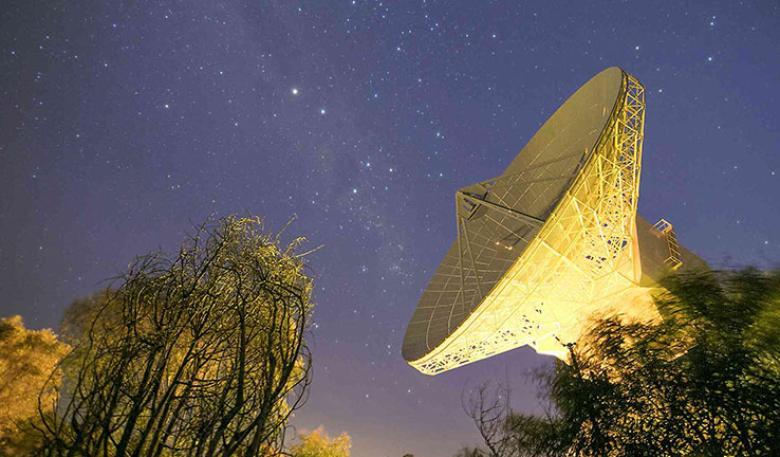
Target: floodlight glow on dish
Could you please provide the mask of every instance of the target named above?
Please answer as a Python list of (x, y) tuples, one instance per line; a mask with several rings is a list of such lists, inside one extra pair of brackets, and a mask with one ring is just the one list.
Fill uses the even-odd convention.
[(672, 270), (704, 267), (704, 262), (679, 244), (671, 224), (663, 219), (653, 226), (637, 215), (645, 108), (644, 88), (636, 78), (614, 66), (601, 72), (581, 87), (547, 120), (500, 176), (459, 189), (455, 196), (457, 236), (428, 284), (410, 321), (404, 339), (402, 353), (408, 363), (425, 374), (434, 375), (526, 344), (541, 353), (566, 359), (566, 344), (578, 340), (595, 315), (617, 313), (632, 319), (648, 320), (658, 316), (650, 294), (662, 277)]

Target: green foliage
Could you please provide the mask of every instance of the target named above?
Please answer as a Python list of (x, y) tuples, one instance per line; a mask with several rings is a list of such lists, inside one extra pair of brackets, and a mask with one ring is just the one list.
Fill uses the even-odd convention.
[(62, 363), (65, 379), (58, 398), (57, 415), (44, 421), (46, 455), (133, 455), (154, 456), (275, 455), (282, 449), (288, 417), (303, 399), (309, 380), (309, 352), (304, 338), (312, 306), (310, 301), (311, 283), (294, 251), (300, 240), (281, 250), (278, 238), (264, 234), (259, 220), (230, 218), (199, 230), (185, 241), (176, 255), (154, 254), (138, 258), (113, 288), (91, 299), (79, 301), (66, 313), (63, 331), (76, 348)]
[(499, 456), (691, 456), (780, 455), (780, 291), (780, 274), (746, 270), (734, 273), (705, 273), (670, 278), (664, 286), (669, 290), (656, 300), (664, 319), (662, 323), (625, 323), (616, 318), (599, 322), (585, 339), (570, 348), (570, 364), (558, 363), (553, 371), (539, 376), (553, 407), (546, 418), (507, 413), (500, 418), (503, 426), (499, 439), (514, 443)]
[(311, 432), (300, 436), (300, 441), (290, 449), (290, 454), (294, 457), (350, 457), (351, 440), (348, 434), (343, 433), (334, 438), (330, 438), (325, 432), (323, 428), (319, 427)]

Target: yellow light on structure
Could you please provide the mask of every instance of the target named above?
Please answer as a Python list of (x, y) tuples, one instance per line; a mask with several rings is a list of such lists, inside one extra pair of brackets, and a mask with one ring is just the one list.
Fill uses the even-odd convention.
[(595, 316), (618, 313), (630, 319), (648, 320), (659, 317), (651, 296), (660, 276), (687, 263), (694, 268), (704, 264), (678, 243), (671, 225), (654, 227), (637, 215), (645, 108), (644, 88), (637, 79), (615, 67), (600, 73), (578, 91), (549, 119), (503, 175), (456, 192), (458, 237), (422, 297), (404, 338), (404, 355), (409, 364), (425, 374), (436, 374), (527, 344), (538, 352), (566, 359), (566, 344), (577, 340)]

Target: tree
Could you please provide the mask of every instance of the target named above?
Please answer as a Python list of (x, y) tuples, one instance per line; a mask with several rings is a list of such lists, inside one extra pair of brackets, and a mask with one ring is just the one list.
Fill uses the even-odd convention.
[(481, 449), (477, 448), (464, 447), (456, 453), (454, 457), (485, 457), (485, 454)]
[(278, 238), (264, 234), (260, 220), (229, 217), (198, 229), (172, 257), (160, 252), (137, 258), (115, 286), (90, 300), (79, 301), (68, 313), (62, 329), (76, 346), (62, 365), (66, 377), (57, 399), (57, 416), (44, 419), (45, 454), (61, 456), (90, 455), (164, 456), (275, 455), (282, 449), (288, 417), (303, 402), (309, 383), (310, 357), (305, 337), (311, 311), (311, 279), (304, 273), (300, 255), (295, 254), (300, 238), (282, 250)]
[[(780, 455), (780, 272), (767, 273), (749, 269), (739, 272), (710, 272), (669, 278), (665, 284), (668, 291), (656, 299), (664, 321), (657, 323), (627, 323), (613, 317), (597, 323), (585, 339), (570, 347), (570, 364), (557, 363), (553, 371), (542, 374), (539, 379), (552, 406), (545, 418), (511, 413), (501, 414), (499, 439), (516, 442), (501, 456), (589, 456)], [(491, 429), (490, 422), (473, 415), (479, 428)]]
[(509, 390), (504, 386), (487, 383), (480, 386), (468, 397), (462, 398), (463, 408), (478, 426), (478, 430), (485, 445), (485, 450), (465, 447), (458, 452), (457, 457), (501, 457), (511, 455), (511, 450), (514, 444), (511, 435), (507, 433), (507, 417), (511, 412), (509, 401)]
[(38, 400), (40, 394), (41, 408), (50, 415), (54, 391), (43, 388), (51, 377), (49, 385), (57, 383), (60, 374), (55, 371), (56, 364), (68, 351), (68, 346), (58, 341), (56, 336), (50, 329), (38, 330), (29, 330), (25, 328), (21, 317), (19, 315), (0, 319), (0, 406), (0, 455), (16, 455), (29, 453), (40, 444), (34, 426), (38, 424)]
[(486, 383), (478, 387), (468, 395), (464, 397), (463, 406), (465, 410), (477, 427), (484, 444), (484, 449), (464, 447), (457, 453), (455, 457), (543, 457), (557, 455), (549, 452), (544, 447), (552, 433), (545, 419), (513, 412), (510, 406), (510, 390), (505, 386)]
[(319, 427), (308, 434), (302, 434), (299, 442), (290, 449), (290, 453), (292, 457), (350, 457), (351, 440), (348, 434), (343, 433), (334, 438), (330, 438), (325, 431), (323, 427)]
[[(111, 313), (118, 312), (118, 302), (112, 299), (112, 289), (108, 289), (74, 301), (66, 308), (58, 329), (58, 333), (61, 340), (72, 345), (78, 345), (80, 341), (85, 341), (91, 326), (100, 312), (104, 315), (102, 319), (108, 318)], [(112, 310), (103, 310), (107, 306), (113, 306)]]

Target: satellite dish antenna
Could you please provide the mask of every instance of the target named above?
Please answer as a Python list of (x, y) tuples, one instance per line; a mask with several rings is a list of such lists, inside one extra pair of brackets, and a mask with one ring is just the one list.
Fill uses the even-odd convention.
[(457, 236), (425, 290), (406, 330), (402, 351), (405, 361), (423, 373), (433, 375), (525, 345), (565, 360), (567, 352), (565, 344), (576, 341), (594, 315), (618, 312), (632, 318), (646, 319), (658, 316), (650, 292), (670, 270), (704, 267), (704, 262), (678, 243), (672, 225), (663, 219), (653, 226), (637, 215), (645, 108), (644, 87), (637, 79), (615, 66), (602, 71), (581, 87), (547, 120), (500, 176), (459, 189), (455, 195)]

